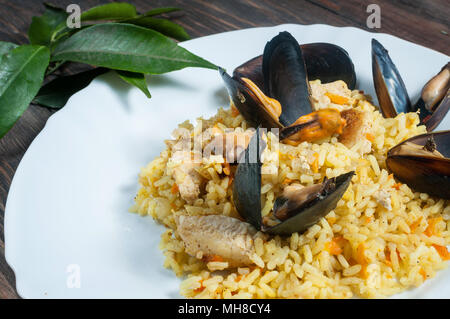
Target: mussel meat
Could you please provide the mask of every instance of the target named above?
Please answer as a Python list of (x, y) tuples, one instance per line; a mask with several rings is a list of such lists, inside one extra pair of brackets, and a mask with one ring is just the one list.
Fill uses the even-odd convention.
[(315, 142), (327, 137), (331, 136), (336, 133), (341, 134), (345, 126), (346, 122), (339, 111), (335, 109), (321, 109), (301, 117), (291, 125), (280, 130), (280, 139), (285, 143), (295, 146), (302, 142), (302, 141)]
[(397, 179), (406, 184), (416, 191), (425, 193), (445, 199), (450, 199), (450, 131), (442, 131), (419, 135), (406, 140), (392, 148), (388, 153), (386, 163), (387, 167), (394, 175)]
[(415, 112), (419, 110), (419, 116), (421, 124), (425, 125), (428, 131), (433, 131), (446, 115), (450, 107), (449, 95), (450, 81), (450, 63), (447, 63), (438, 74), (428, 81), (422, 90), (421, 96), (417, 103), (412, 105), (404, 83), (398, 70), (389, 55), (387, 50), (376, 40), (372, 38), (372, 66), (373, 80), (381, 111), (384, 117), (394, 117), (400, 113)]
[(306, 187), (286, 188), (282, 195), (275, 201), (272, 214), (268, 216), (269, 222), (264, 222), (261, 213), (261, 153), (265, 146), (264, 142), (261, 136), (261, 130), (258, 128), (243, 155), (239, 164), (234, 178), (233, 193), (233, 201), (238, 212), (245, 220), (257, 229), (270, 234), (289, 235), (295, 232), (303, 232), (316, 223), (329, 212), (334, 209), (348, 187), (354, 173), (353, 171), (330, 179), (326, 179), (321, 183)]
[(448, 112), (450, 108), (450, 62), (442, 68), (440, 72), (426, 83), (421, 92), (421, 96), (416, 104), (416, 109), (420, 110), (419, 117), (421, 118), (421, 122), (427, 127), (427, 131), (431, 131), (435, 129), (437, 125), (441, 122)]

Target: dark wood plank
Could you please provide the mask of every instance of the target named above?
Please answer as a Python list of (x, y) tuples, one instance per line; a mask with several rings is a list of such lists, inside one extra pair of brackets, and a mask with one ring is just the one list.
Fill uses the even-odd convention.
[[(320, 23), (338, 26), (352, 26), (375, 32), (388, 33), (450, 55), (449, 36), (449, 24), (450, 8), (447, 0), (380, 0), (376, 2), (381, 7), (381, 29), (370, 30), (366, 25), (367, 14), (366, 9), (374, 0), (306, 0), (302, 1), (292, 0), (161, 0), (154, 1), (142, 0), (128, 1), (134, 4), (140, 12), (162, 6), (173, 6), (184, 8), (183, 12), (174, 14), (174, 20), (182, 25), (193, 38), (238, 29), (287, 23), (313, 24)], [(23, 155), (30, 144), (44, 126), (46, 121), (53, 111), (33, 105), (31, 105), (14, 127), (0, 142), (0, 298), (17, 298), (14, 274), (6, 263), (4, 256), (4, 240), (3, 217), (7, 195), (13, 175)], [(44, 12), (40, 1), (32, 0), (12, 1), (8, 0), (0, 0), (0, 40), (22, 44), (27, 42), (27, 30), (32, 17)], [(83, 10), (102, 3), (113, 2), (98, 0), (76, 0)], [(73, 0), (47, 1), (64, 7), (74, 2)], [(73, 73), (76, 68), (69, 68), (64, 72)]]

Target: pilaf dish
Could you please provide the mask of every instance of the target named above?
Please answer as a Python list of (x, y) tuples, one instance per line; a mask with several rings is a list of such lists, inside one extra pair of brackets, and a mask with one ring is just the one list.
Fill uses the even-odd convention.
[[(298, 72), (304, 83), (297, 83), (291, 78), (280, 84), (290, 71), (270, 77), (266, 76), (283, 68), (283, 58), (290, 54), (296, 57), (298, 44), (284, 31), (267, 44), (261, 63), (264, 80), (244, 74), (245, 68), (237, 68), (232, 78), (220, 70), (231, 97), (231, 106), (219, 109), (216, 115), (208, 119), (199, 118), (195, 125), (186, 121), (178, 126), (164, 151), (144, 168), (139, 175), (140, 188), (131, 211), (144, 216), (149, 215), (167, 228), (161, 239), (160, 248), (165, 256), (164, 266), (173, 270), (177, 276), (184, 276), (180, 289), (182, 295), (189, 298), (382, 298), (422, 284), (446, 266), (450, 256), (447, 247), (450, 243), (450, 201), (445, 189), (439, 194), (431, 193), (428, 179), (415, 176), (426, 191), (403, 175), (398, 167), (414, 167), (416, 157), (435, 157), (447, 166), (437, 174), (448, 179), (448, 134), (429, 133), (420, 112), (405, 112), (394, 105), (397, 114), (387, 118), (384, 106), (376, 107), (364, 92), (354, 89), (355, 80), (340, 71), (334, 78), (311, 75), (307, 54), (311, 48), (301, 46), (307, 71), (300, 64)], [(291, 91), (307, 87), (311, 110), (290, 115), (286, 110), (291, 102), (276, 86), (285, 87), (287, 82)], [(246, 114), (250, 96), (265, 108), (264, 116), (259, 118), (255, 110)], [(252, 144), (258, 149), (257, 163), (250, 163), (248, 154)], [(324, 122), (332, 123), (334, 111), (338, 116), (334, 130), (326, 130)], [(270, 94), (263, 81), (278, 81)], [(232, 96), (236, 87), (247, 90), (248, 95)], [(233, 140), (233, 148), (222, 149), (219, 144)], [(377, 89), (378, 100), (383, 104), (382, 90)], [(265, 117), (268, 113), (276, 125), (267, 122)], [(266, 63), (271, 63), (272, 70), (267, 70)], [(406, 162), (411, 154), (415, 156), (412, 161)], [(382, 70), (375, 78), (387, 74)], [(232, 80), (241, 85), (233, 88)], [(245, 65), (253, 65), (256, 58)], [(443, 190), (449, 184), (440, 184)]]

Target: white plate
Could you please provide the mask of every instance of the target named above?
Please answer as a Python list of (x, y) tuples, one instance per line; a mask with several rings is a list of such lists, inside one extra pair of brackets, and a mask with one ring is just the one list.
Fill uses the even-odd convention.
[[(112, 74), (106, 74), (72, 97), (64, 108), (49, 119), (45, 127), (28, 149), (15, 174), (7, 199), (5, 223), (6, 258), (16, 275), (18, 293), (25, 298), (177, 298), (180, 279), (163, 267), (163, 256), (158, 246), (163, 229), (150, 218), (143, 218), (127, 212), (138, 188), (137, 175), (140, 169), (156, 156), (164, 147), (163, 141), (180, 122), (200, 116), (208, 117), (214, 114), (219, 106), (228, 106), (228, 97), (218, 73), (211, 70), (191, 68), (161, 76), (150, 77), (149, 84), (153, 99), (148, 99), (139, 91), (124, 84)], [(182, 46), (230, 71), (246, 60), (262, 53), (265, 43), (281, 31), (288, 30), (300, 43), (319, 42), (335, 43), (346, 49), (354, 62), (358, 77), (359, 88), (374, 95), (371, 72), (370, 40), (374, 36), (388, 49), (405, 81), (414, 101), (425, 80), (436, 73), (449, 59), (445, 55), (385, 34), (373, 34), (354, 28), (339, 28), (323, 25), (282, 25), (275, 27), (249, 29), (218, 34), (184, 42)], [(397, 297), (450, 297), (450, 270), (446, 269), (420, 287), (402, 294)], [(450, 128), (449, 116), (439, 128)], [(79, 270), (81, 287), (77, 288), (76, 276)]]

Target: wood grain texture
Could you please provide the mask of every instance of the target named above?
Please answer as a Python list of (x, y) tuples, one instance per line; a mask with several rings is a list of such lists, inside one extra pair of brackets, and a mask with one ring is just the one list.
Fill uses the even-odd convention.
[[(142, 12), (161, 6), (174, 6), (182, 8), (183, 12), (173, 14), (174, 20), (183, 26), (193, 38), (238, 29), (262, 26), (270, 26), (285, 23), (311, 24), (320, 23), (336, 26), (352, 26), (375, 32), (388, 33), (409, 41), (417, 43), (449, 55), (450, 51), (449, 40), (449, 24), (450, 8), (447, 0), (382, 0), (378, 1), (370, 0), (272, 0), (159, 0), (155, 1), (143, 0), (127, 1), (132, 3)], [(3, 221), (6, 198), (16, 168), (29, 145), (44, 126), (48, 118), (54, 111), (31, 105), (14, 127), (0, 142), (0, 298), (19, 298), (15, 289), (15, 279), (13, 271), (8, 267), (4, 257), (4, 234)], [(39, 0), (24, 0), (18, 1), (0, 0), (0, 40), (22, 44), (27, 43), (27, 30), (33, 16), (42, 14), (44, 8)], [(367, 4), (377, 3), (381, 9), (381, 28), (374, 30), (366, 28)], [(46, 0), (63, 7), (76, 2), (85, 10), (96, 5), (113, 1), (89, 0)], [(73, 73), (76, 68), (67, 68), (64, 72)]]

